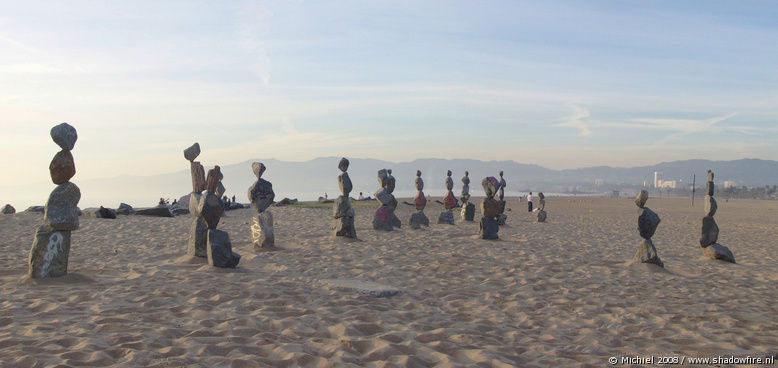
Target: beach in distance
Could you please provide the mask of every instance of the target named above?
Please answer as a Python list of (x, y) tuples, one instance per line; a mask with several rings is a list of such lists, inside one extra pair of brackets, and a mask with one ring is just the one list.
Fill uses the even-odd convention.
[[(206, 259), (186, 256), (192, 215), (164, 218), (133, 215), (104, 219), (81, 216), (79, 230), (73, 232), (67, 276), (34, 280), (27, 276), (30, 247), (36, 227), (42, 223), (41, 213), (23, 212), (0, 216), (0, 367), (331, 367), (604, 367), (611, 357), (771, 357), (778, 353), (778, 241), (778, 200), (719, 200), (716, 218), (720, 231), (718, 242), (733, 251), (737, 264), (703, 259), (699, 243), (703, 200), (692, 206), (688, 198), (650, 198), (646, 204), (662, 219), (652, 239), (666, 268), (630, 262), (641, 240), (637, 226), (638, 210), (632, 198), (547, 197), (547, 222), (541, 223), (517, 197), (508, 197), (507, 224), (499, 228), (499, 241), (477, 239), (478, 221), (462, 222), (457, 208), (455, 225), (435, 224), (442, 207), (433, 196), (424, 210), (432, 225), (413, 231), (407, 221), (415, 210), (400, 198), (396, 213), (403, 223), (401, 230), (374, 231), (371, 224), (377, 201), (354, 202), (357, 241), (332, 235), (333, 204), (306, 203), (268, 208), (273, 213), (276, 251), (255, 250), (251, 240), (251, 219), (257, 212), (250, 208), (225, 212), (217, 228), (228, 232), (234, 251), (243, 256), (235, 270), (208, 266)], [(331, 280), (373, 282), (399, 290), (397, 294), (382, 297), (339, 286)]]

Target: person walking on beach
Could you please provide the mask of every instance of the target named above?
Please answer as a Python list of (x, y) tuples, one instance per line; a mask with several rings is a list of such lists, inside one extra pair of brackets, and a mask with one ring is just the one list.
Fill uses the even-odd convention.
[(528, 196), (527, 194), (528, 208), (528, 212), (530, 212), (531, 213), (533, 209), (533, 199), (532, 192), (529, 192)]

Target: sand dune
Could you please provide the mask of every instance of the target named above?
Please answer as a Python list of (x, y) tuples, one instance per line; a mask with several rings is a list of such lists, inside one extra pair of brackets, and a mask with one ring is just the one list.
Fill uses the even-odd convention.
[[(650, 199), (648, 204), (663, 220), (653, 239), (666, 268), (628, 264), (640, 240), (637, 230), (637, 209), (631, 199), (548, 198), (548, 222), (539, 224), (514, 197), (509, 199), (508, 225), (500, 229), (501, 241), (476, 240), (477, 222), (412, 230), (405, 225), (413, 208), (401, 204), (397, 211), (405, 226), (394, 233), (372, 231), (372, 207), (356, 205), (358, 242), (333, 238), (330, 233), (331, 208), (273, 207), (277, 251), (256, 252), (250, 241), (251, 208), (228, 212), (219, 228), (229, 232), (235, 251), (243, 256), (237, 270), (214, 269), (203, 260), (186, 256), (186, 245), (191, 217), (161, 218), (122, 216), (115, 220), (82, 217), (80, 230), (73, 232), (69, 275), (56, 279), (32, 280), (26, 276), (28, 251), (41, 214), (21, 213), (0, 216), (0, 367), (89, 366), (97, 367), (122, 366), (175, 367), (479, 366), (484, 367), (606, 366), (608, 357), (625, 355), (762, 356), (778, 352), (778, 248), (778, 202), (740, 200), (720, 203), (716, 218), (721, 231), (719, 241), (734, 252), (738, 265), (702, 259), (698, 244), (702, 205), (691, 208), (685, 199)], [(384, 299), (330, 286), (326, 279), (360, 279), (401, 288), (402, 293)], [(431, 201), (425, 212), (433, 223), (442, 207)]]

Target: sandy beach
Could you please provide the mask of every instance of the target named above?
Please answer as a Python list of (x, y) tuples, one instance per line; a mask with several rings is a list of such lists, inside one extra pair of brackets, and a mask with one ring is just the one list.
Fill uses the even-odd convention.
[[(406, 226), (413, 207), (400, 204), (397, 212), (404, 228), (391, 232), (373, 231), (371, 221), (376, 202), (355, 204), (358, 242), (331, 236), (332, 208), (273, 207), (277, 251), (254, 251), (249, 226), (254, 209), (228, 211), (218, 228), (229, 232), (234, 250), (242, 256), (237, 270), (208, 267), (206, 260), (185, 255), (191, 215), (166, 218), (121, 215), (116, 220), (81, 217), (81, 228), (73, 232), (68, 275), (57, 279), (33, 280), (27, 277), (27, 260), (35, 229), (42, 221), (42, 214), (24, 212), (0, 217), (0, 367), (90, 366), (95, 367), (326, 367), (330, 366), (489, 367), (607, 366), (608, 357), (637, 356), (713, 357), (718, 356), (762, 357), (778, 353), (778, 252), (778, 201), (720, 201), (716, 219), (720, 228), (719, 242), (733, 250), (737, 264), (702, 259), (698, 241), (703, 208), (701, 199), (691, 208), (688, 199), (650, 198), (647, 205), (663, 219), (653, 239), (666, 268), (629, 263), (638, 244), (637, 209), (632, 199), (553, 197), (547, 199), (548, 221), (540, 224), (517, 198), (508, 198), (507, 226), (501, 227), (498, 242), (476, 239), (478, 222), (437, 225), (415, 231)], [(398, 295), (380, 298), (330, 286), (324, 279), (355, 279), (395, 286), (403, 291)], [(425, 212), (433, 224), (443, 207), (431, 200)]]

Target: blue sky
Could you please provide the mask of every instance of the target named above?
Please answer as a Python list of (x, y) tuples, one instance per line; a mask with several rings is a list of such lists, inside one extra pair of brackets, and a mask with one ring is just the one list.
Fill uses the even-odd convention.
[(298, 161), (327, 155), (404, 161), (430, 157), (511, 160), (559, 169), (599, 165), (630, 166), (693, 158), (725, 160), (749, 157), (778, 160), (778, 3), (765, 1), (537, 1), (475, 1), (209, 2), (184, 1), (6, 2), (0, 2), (0, 159), (6, 174), (18, 183), (48, 181), (47, 165), (58, 148), (47, 135), (53, 125), (66, 121), (78, 129), (79, 139), (74, 152), (78, 169), (76, 179), (165, 173), (187, 168), (181, 150), (197, 140), (204, 149), (200, 159), (206, 165), (235, 163), (252, 157)]

